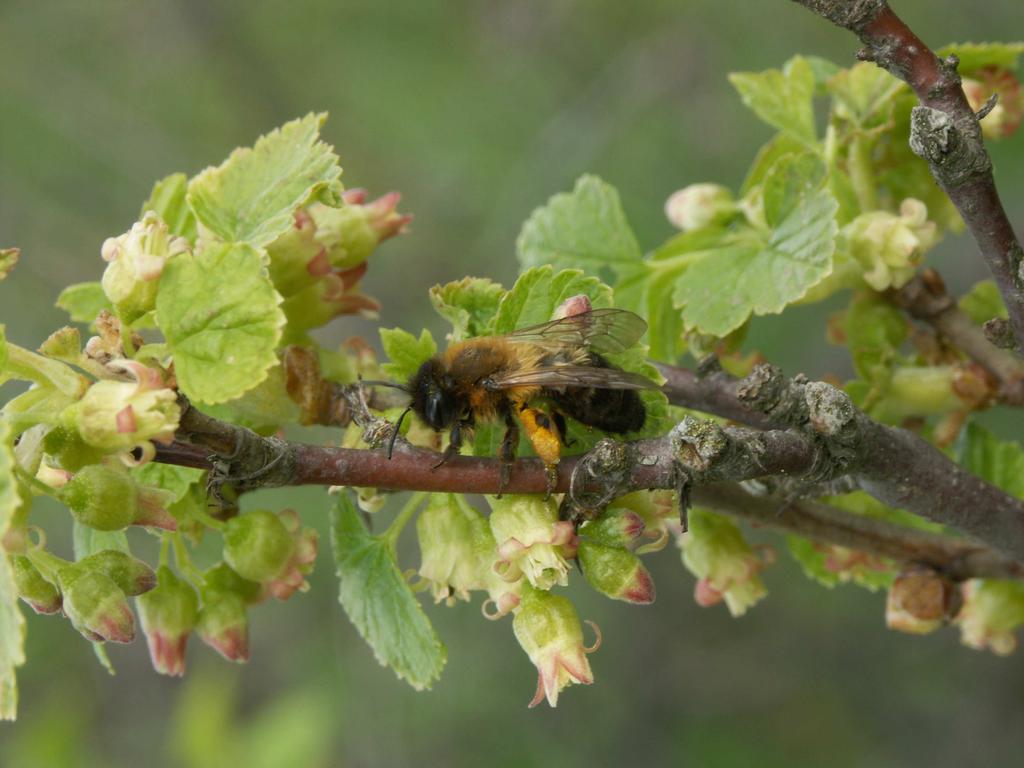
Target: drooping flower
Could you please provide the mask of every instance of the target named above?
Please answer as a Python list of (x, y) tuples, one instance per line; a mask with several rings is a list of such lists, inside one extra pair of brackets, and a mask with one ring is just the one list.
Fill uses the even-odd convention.
[(78, 567), (74, 564), (61, 570), (58, 575), (59, 586), (63, 596), (63, 610), (77, 630), (88, 639), (96, 642), (109, 641), (129, 644), (134, 638), (134, 618), (124, 593), (110, 578), (96, 570)]
[(1016, 629), (1024, 623), (1024, 583), (991, 579), (974, 579), (962, 584), (963, 606), (955, 619), (961, 630), (961, 643), (977, 650), (988, 649), (999, 655), (1008, 655), (1014, 651), (1018, 644)]
[(513, 621), (513, 627), (516, 638), (538, 671), (537, 691), (528, 706), (532, 708), (546, 698), (550, 706), (556, 706), (560, 691), (572, 683), (591, 684), (594, 678), (586, 655), (596, 650), (600, 643), (600, 634), (594, 646), (586, 647), (583, 643), (582, 625), (572, 604), (566, 598), (524, 585), (522, 601)]
[(497, 545), (498, 560), (494, 566), (500, 576), (512, 582), (524, 574), (532, 586), (546, 591), (556, 584), (567, 585), (569, 566), (566, 558), (574, 555), (577, 540), (571, 522), (560, 521), (554, 500), (544, 500), (535, 496), (504, 496), (500, 498), (487, 497), (491, 507), (490, 526)]
[(908, 197), (901, 203), (899, 215), (880, 210), (863, 213), (844, 227), (841, 233), (841, 242), (845, 244), (845, 251), (858, 262), (863, 270), (863, 279), (872, 288), (878, 291), (901, 287), (910, 280), (925, 254), (938, 240), (936, 224), (927, 219), (927, 208), (921, 201)]
[(636, 604), (652, 604), (655, 598), (655, 589), (653, 580), (648, 570), (634, 553), (623, 547), (600, 543), (585, 538), (580, 540), (577, 555), (585, 578), (595, 589), (610, 598)]
[(158, 570), (157, 586), (137, 599), (142, 628), (146, 638), (153, 667), (158, 673), (173, 676), (183, 676), (185, 671), (185, 654), (188, 638), (196, 624), (198, 612), (198, 600), (194, 589), (189, 583), (178, 577), (165, 565)]
[(435, 603), (446, 601), (450, 606), (457, 599), (469, 601), (471, 590), (487, 589), (488, 575), (496, 556), (495, 542), (486, 518), (469, 504), (461, 494), (438, 494), (431, 495), (430, 502), (417, 518), (417, 533), (421, 554), (420, 577), (428, 583)]

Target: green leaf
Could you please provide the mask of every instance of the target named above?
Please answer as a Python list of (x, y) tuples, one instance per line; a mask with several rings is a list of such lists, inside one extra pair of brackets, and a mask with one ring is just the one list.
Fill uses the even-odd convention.
[(254, 147), (236, 149), (222, 165), (202, 171), (189, 184), (187, 200), (199, 223), (200, 229), (228, 242), (246, 242), (258, 248), (267, 244), (293, 226), (293, 211), (315, 198), (334, 192), (341, 174), (338, 159), (329, 145), (319, 141), (319, 129), (327, 116), (323, 114), (311, 114), (290, 122), (258, 139)]
[(734, 73), (729, 76), (730, 81), (737, 90), (744, 102), (763, 121), (785, 132), (808, 147), (816, 144), (816, 134), (813, 107), (813, 99), (815, 84), (815, 73), (810, 63), (804, 57), (796, 56), (787, 63), (783, 71), (772, 69), (755, 73)]
[(960, 309), (967, 313), (975, 324), (981, 325), (993, 318), (1008, 319), (1008, 314), (1004, 303), (997, 287), (992, 279), (986, 279), (978, 282), (964, 295), (960, 299), (958, 303)]
[(261, 383), (278, 360), (275, 352), (286, 319), (279, 307), (280, 298), (270, 282), (259, 251), (249, 245), (238, 243), (209, 243), (193, 255), (182, 254), (168, 262), (161, 277), (156, 302), (156, 318), (174, 358), (175, 372), (180, 388), (194, 401), (215, 404), (234, 399)]
[[(17, 686), (15, 670), (25, 662), (24, 648), (25, 622), (18, 605), (18, 598), (9, 559), (0, 544), (0, 720), (15, 720), (17, 712)], [(6, 533), (20, 502), (15, 475), (15, 458), (12, 446), (14, 435), (6, 422), (0, 420), (0, 542)]]
[(271, 435), (287, 424), (297, 422), (299, 417), (299, 407), (288, 394), (286, 386), (286, 375), (282, 366), (275, 366), (269, 369), (266, 379), (239, 397), (220, 404), (199, 403), (203, 412), (214, 418), (249, 428), (258, 433), (265, 436)]
[(0, 281), (2, 281), (12, 272), (18, 261), (20, 256), (20, 249), (16, 248), (0, 248)]
[(7, 378), (4, 373), (7, 365), (8, 355), (5, 327), (3, 324), (0, 324), (0, 384), (2, 384)]
[(165, 505), (168, 506), (177, 502), (184, 498), (194, 484), (203, 482), (206, 474), (204, 470), (194, 468), (178, 466), (151, 461), (141, 466), (135, 467), (130, 472), (140, 485), (159, 488), (169, 492), (170, 496)]
[(556, 273), (552, 266), (544, 266), (530, 269), (522, 273), (513, 286), (501, 299), (493, 325), (493, 334), (506, 334), (515, 330), (551, 320), (555, 311), (564, 300), (576, 295), (587, 295), (595, 308), (612, 306), (612, 291), (597, 278), (584, 276), (583, 271), (572, 269), (563, 270)]
[(841, 70), (828, 82), (828, 88), (834, 99), (833, 109), (836, 116), (849, 120), (862, 129), (877, 127), (890, 120), (894, 104), (894, 98), (906, 87), (903, 82), (873, 63), (861, 62), (848, 69)]
[(450, 282), (443, 286), (435, 285), (430, 290), (431, 301), (436, 311), (453, 326), (452, 340), (456, 341), (487, 334), (501, 298), (506, 293), (502, 285), (490, 279), (467, 277), (459, 281)]
[(724, 232), (718, 243), (687, 255), (692, 260), (676, 281), (673, 297), (676, 306), (682, 308), (686, 327), (721, 337), (741, 326), (751, 314), (775, 314), (805, 295), (808, 290), (830, 274), (835, 246), (837, 202), (829, 191), (820, 187), (823, 172), (820, 161), (808, 154), (783, 156), (764, 181), (765, 215), (772, 232), (768, 233), (750, 228)]
[(844, 324), (844, 335), (857, 375), (869, 382), (875, 383), (885, 380), (889, 374), (893, 363), (899, 359), (898, 350), (908, 336), (910, 328), (907, 321), (897, 308), (874, 293), (862, 292), (855, 295), (846, 313)]
[(585, 175), (578, 180), (572, 192), (554, 195), (544, 207), (536, 209), (525, 223), (517, 240), (517, 253), (524, 268), (546, 265), (563, 268), (581, 268), (590, 273), (598, 273), (603, 268), (621, 269), (642, 260), (642, 252), (634, 234), (626, 219), (617, 190), (595, 176)]
[(990, 67), (1013, 70), (1017, 69), (1019, 57), (1024, 53), (1024, 42), (1005, 43), (999, 42), (989, 43), (956, 43), (945, 46), (937, 52), (940, 57), (944, 57), (953, 54), (957, 55), (960, 61), (957, 71), (962, 75), (969, 75), (979, 69)]
[(816, 95), (822, 95), (827, 92), (827, 84), (834, 76), (843, 70), (839, 65), (830, 60), (817, 56), (812, 55), (804, 57), (810, 66), (813, 73)]
[[(649, 355), (659, 361), (674, 362), (685, 349), (681, 314), (672, 301), (674, 279), (682, 267), (666, 272), (660, 272), (645, 263), (622, 275), (614, 289), (615, 305), (634, 312), (646, 318), (648, 322)], [(692, 233), (684, 233), (683, 237)]]
[(197, 236), (197, 220), (188, 205), (186, 198), (188, 187), (187, 175), (180, 173), (174, 173), (156, 182), (149, 197), (142, 207), (140, 217), (149, 211), (155, 211), (168, 226), (172, 234), (183, 237), (194, 243)]
[(767, 175), (783, 156), (803, 152), (804, 148), (801, 143), (786, 133), (779, 133), (760, 148), (748, 171), (741, 188), (741, 195), (746, 195), (755, 187), (761, 185)]
[(974, 423), (969, 423), (966, 429), (962, 432), (957, 445), (958, 462), (972, 473), (1008, 492), (1020, 498), (1024, 498), (1024, 449), (1017, 441), (999, 441), (990, 431)]
[(56, 306), (68, 313), (72, 321), (83, 323), (92, 323), (102, 310), (113, 311), (113, 307), (103, 290), (99, 281), (74, 284), (67, 287), (60, 294), (56, 302)]
[(332, 512), (332, 538), (340, 585), (339, 600), (347, 615), (361, 635), (371, 647), (378, 662), (391, 668), (417, 690), (428, 689), (439, 677), (446, 661), (447, 653), (399, 568), (394, 552), (385, 539), (370, 535), (362, 523), (348, 493), (341, 493)]
[(382, 371), (396, 382), (405, 382), (418, 370), (421, 365), (436, 354), (437, 346), (430, 332), (424, 328), (419, 339), (404, 330), (396, 328), (394, 329), (380, 329), (380, 337), (384, 351), (391, 362), (382, 365)]

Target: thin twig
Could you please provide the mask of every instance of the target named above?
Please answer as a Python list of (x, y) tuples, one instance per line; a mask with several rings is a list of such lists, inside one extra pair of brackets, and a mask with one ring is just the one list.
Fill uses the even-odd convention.
[(913, 150), (927, 161), (934, 177), (955, 205), (976, 242), (1002, 295), (1014, 334), (1017, 353), (1024, 354), (1024, 278), (1020, 270), (1024, 252), (999, 198), (992, 171), (991, 161), (984, 146), (978, 117), (970, 107), (957, 72), (958, 60), (954, 55), (941, 61), (891, 9), (885, 0), (794, 0), (834, 23), (855, 33), (866, 46), (858, 55), (860, 59), (873, 61), (909, 85), (921, 101), (912, 114), (910, 143)]

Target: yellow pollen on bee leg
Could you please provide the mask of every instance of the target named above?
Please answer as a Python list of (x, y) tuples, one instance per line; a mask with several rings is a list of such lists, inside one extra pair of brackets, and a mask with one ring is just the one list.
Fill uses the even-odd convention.
[(561, 441), (556, 427), (548, 415), (539, 409), (531, 408), (523, 408), (518, 412), (519, 419), (536, 454), (546, 465), (551, 466), (557, 464), (560, 459)]

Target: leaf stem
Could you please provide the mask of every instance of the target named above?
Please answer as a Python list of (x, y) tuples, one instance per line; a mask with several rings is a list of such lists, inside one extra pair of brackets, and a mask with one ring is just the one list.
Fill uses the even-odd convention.
[(426, 498), (427, 492), (415, 492), (402, 508), (388, 527), (381, 535), (381, 538), (385, 540), (393, 552), (397, 545), (397, 541), (402, 531), (406, 525)]

